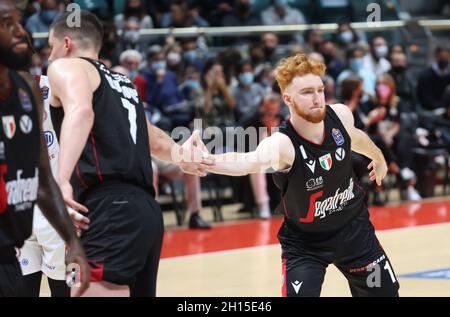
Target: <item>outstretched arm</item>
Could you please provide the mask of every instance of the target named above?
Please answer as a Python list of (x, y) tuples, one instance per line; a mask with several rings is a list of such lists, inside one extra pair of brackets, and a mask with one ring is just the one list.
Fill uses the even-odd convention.
[(200, 176), (205, 176), (207, 167), (213, 165), (214, 163), (212, 158), (208, 156), (204, 156), (201, 150), (194, 145), (194, 140), (198, 135), (198, 131), (194, 131), (191, 137), (181, 146), (175, 142), (162, 130), (154, 126), (147, 120), (148, 137), (152, 156), (156, 157), (158, 159), (173, 163), (177, 165), (186, 173), (192, 174)]
[(261, 141), (256, 150), (252, 152), (243, 153), (231, 152), (223, 154), (213, 155), (215, 163), (212, 167), (208, 167), (208, 171), (213, 173), (234, 176), (240, 176), (255, 173), (262, 173), (270, 171), (279, 171), (290, 167), (294, 161), (295, 155), (295, 151), (293, 146), (288, 137), (280, 133), (276, 133), (271, 136)]
[(336, 104), (331, 106), (343, 123), (351, 139), (351, 147), (352, 151), (359, 153), (371, 159), (372, 161), (367, 168), (372, 170), (369, 175), (371, 180), (375, 180), (378, 185), (381, 185), (381, 182), (387, 174), (387, 167), (385, 159), (381, 151), (370, 138), (366, 133), (361, 130), (354, 127), (354, 121), (353, 114), (347, 106), (342, 104)]

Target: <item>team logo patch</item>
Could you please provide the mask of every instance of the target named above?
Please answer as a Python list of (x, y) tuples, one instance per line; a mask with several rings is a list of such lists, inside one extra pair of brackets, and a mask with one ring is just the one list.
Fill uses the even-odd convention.
[(29, 262), (29, 260), (25, 258), (21, 261), (22, 266), (28, 266)]
[(24, 111), (28, 112), (32, 111), (32, 104), (29, 96), (25, 90), (21, 88), (19, 88), (18, 91), (18, 93), (22, 108), (24, 109)]
[(342, 161), (345, 157), (345, 150), (343, 148), (339, 148), (336, 150), (335, 157), (337, 161)]
[(46, 141), (47, 147), (49, 147), (53, 145), (54, 141), (54, 134), (50, 131), (45, 131), (44, 133), (44, 137)]
[(340, 146), (345, 143), (343, 142), (345, 141), (343, 136), (339, 129), (333, 128), (332, 131), (332, 135), (335, 142), (338, 146)]
[(332, 163), (332, 158), (330, 154), (328, 152), (328, 154), (321, 156), (319, 159), (320, 164), (323, 169), (329, 171), (331, 169)]
[(11, 116), (6, 116), (2, 117), (2, 121), (3, 129), (5, 134), (8, 139), (12, 139), (14, 137), (16, 130), (16, 125), (14, 116), (10, 115)]
[(0, 140), (0, 160), (4, 160), (5, 159), (5, 155), (4, 142), (1, 142)]
[(41, 87), (41, 92), (44, 100), (48, 99), (49, 93), (49, 88), (48, 86), (45, 86)]
[(31, 118), (27, 115), (23, 115), (20, 119), (19, 125), (21, 130), (24, 134), (28, 134), (32, 131), (33, 127), (33, 124)]

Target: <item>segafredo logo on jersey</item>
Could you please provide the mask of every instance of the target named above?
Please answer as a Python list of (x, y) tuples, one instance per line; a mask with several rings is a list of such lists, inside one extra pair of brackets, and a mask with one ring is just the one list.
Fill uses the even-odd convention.
[(13, 115), (9, 115), (11, 116), (6, 116), (2, 117), (2, 121), (3, 129), (5, 134), (8, 139), (12, 139), (14, 137), (16, 130), (16, 126), (15, 119)]
[(335, 128), (333, 128), (332, 131), (332, 136), (335, 142), (338, 146), (342, 146), (340, 145), (344, 144), (345, 140), (340, 130)]
[(31, 208), (33, 202), (37, 200), (38, 187), (39, 183), (38, 178), (39, 172), (38, 168), (35, 168), (35, 176), (27, 178), (22, 178), (23, 170), (19, 169), (16, 174), (16, 179), (10, 181), (6, 183), (7, 200), (7, 204), (12, 206), (13, 204), (15, 207), (15, 211), (20, 211)]
[(350, 180), (349, 187), (342, 192), (340, 192), (340, 188), (337, 189), (334, 196), (326, 199), (322, 201), (315, 201), (315, 217), (323, 218), (326, 217), (326, 212), (329, 212), (329, 214), (342, 210), (344, 206), (346, 206), (349, 201), (355, 197), (353, 192), (354, 184), (352, 177)]

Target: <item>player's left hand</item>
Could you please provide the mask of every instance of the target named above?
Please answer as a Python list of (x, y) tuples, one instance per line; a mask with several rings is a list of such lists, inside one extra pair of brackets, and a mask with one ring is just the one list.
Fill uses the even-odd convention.
[(66, 261), (66, 265), (68, 265), (68, 269), (73, 269), (74, 276), (71, 276), (72, 272), (68, 272), (70, 275), (67, 281), (70, 282), (70, 287), (73, 288), (72, 295), (74, 297), (79, 297), (86, 291), (89, 286), (91, 273), (90, 272), (90, 267), (87, 260), (84, 250), (79, 239), (75, 239), (67, 245)]
[(380, 162), (376, 161), (372, 161), (367, 167), (369, 170), (372, 169), (370, 173), (369, 174), (370, 180), (373, 181), (375, 180), (378, 186), (381, 186), (382, 181), (385, 177), (387, 173), (387, 166), (385, 161)]

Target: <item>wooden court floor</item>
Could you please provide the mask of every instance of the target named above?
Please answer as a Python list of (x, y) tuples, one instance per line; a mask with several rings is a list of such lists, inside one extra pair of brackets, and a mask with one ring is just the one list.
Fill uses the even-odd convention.
[[(170, 228), (166, 231), (159, 272), (157, 292), (157, 296), (179, 296), (184, 297), (207, 296), (236, 296), (240, 297), (253, 296), (257, 297), (274, 296), (281, 296), (282, 275), (280, 247), (276, 238), (276, 234), (282, 221), (279, 217), (269, 221), (257, 220), (247, 220), (221, 224), (215, 224), (211, 231), (200, 231)], [(400, 283), (400, 296), (450, 296), (450, 198), (443, 198), (420, 203), (392, 205), (383, 207), (370, 208), (371, 219), (377, 230), (377, 235), (392, 264)], [(346, 280), (333, 265), (328, 267), (322, 291), (322, 296), (351, 296)], [(48, 287), (44, 281), (41, 296), (49, 296)]]

